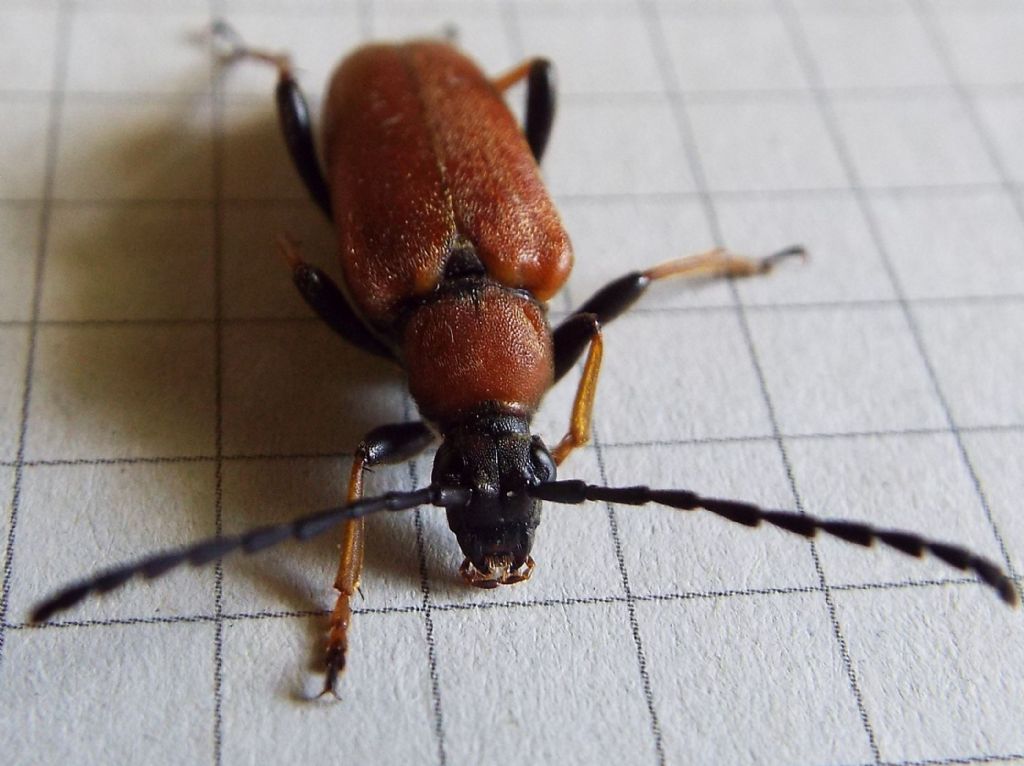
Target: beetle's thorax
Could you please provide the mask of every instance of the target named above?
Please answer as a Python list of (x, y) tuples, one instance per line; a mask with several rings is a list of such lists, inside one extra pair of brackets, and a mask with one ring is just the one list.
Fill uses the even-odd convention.
[(436, 294), (418, 304), (408, 315), (402, 331), (401, 355), (408, 374), (410, 391), (422, 415), (444, 430), (488, 402), (494, 402), (505, 411), (530, 418), (553, 381), (553, 349), (551, 332), (544, 307), (529, 294), (497, 283), (485, 276), (471, 276), (444, 283)]
[(528, 418), (510, 412), (491, 402), (475, 410), (462, 420), (449, 426), (435, 457), (432, 480), (437, 485), (472, 489), (472, 495), (468, 505), (448, 508), (448, 521), (466, 557), (461, 571), (470, 583), (483, 588), (525, 580), (533, 566), (530, 556), (535, 530), (540, 520), (541, 504), (527, 495), (523, 488), (555, 479), (555, 466), (547, 449), (538, 437), (531, 435)]

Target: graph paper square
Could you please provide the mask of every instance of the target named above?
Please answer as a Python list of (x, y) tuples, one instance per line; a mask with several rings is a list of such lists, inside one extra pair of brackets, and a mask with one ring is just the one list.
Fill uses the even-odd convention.
[[(321, 680), (306, 669), (321, 658), (311, 655), (311, 647), (322, 637), (318, 626), (302, 620), (232, 621), (224, 629), (225, 666), (224, 709), (233, 711), (225, 721), (223, 759), (227, 763), (292, 761), (296, 756), (294, 735), (300, 734), (303, 752), (364, 763), (430, 763), (438, 759), (422, 614), (415, 614), (360, 615), (365, 630), (352, 636), (353, 661), (346, 672), (344, 698), (353, 704), (318, 704), (309, 701), (319, 693)], [(385, 642), (368, 638), (384, 631), (391, 637)], [(383, 730), (390, 733), (382, 738), (366, 734)], [(283, 655), (296, 660), (283, 665), (278, 661)], [(266, 690), (261, 695), (251, 693), (255, 685)]]
[(69, 72), (66, 88), (71, 93), (151, 93), (155, 91), (174, 93), (199, 93), (208, 91), (210, 63), (201, 46), (183, 44), (183, 30), (201, 28), (205, 18), (203, 11), (197, 9), (187, 13), (168, 13), (162, 10), (149, 11), (144, 29), (139, 29), (137, 15), (132, 9), (107, 11), (98, 9), (79, 17), (69, 54)]
[[(741, 329), (732, 313), (715, 312), (688, 317), (673, 330), (671, 343), (684, 350), (691, 361), (683, 368), (654, 374), (665, 351), (666, 337), (659, 333), (659, 317), (647, 315), (625, 316), (608, 341), (608, 346), (630, 352), (610, 355), (603, 366), (602, 388), (629, 410), (629, 419), (614, 418), (602, 423), (603, 438), (613, 442), (644, 442), (676, 439), (738, 437), (771, 433), (771, 426), (765, 408), (750, 406), (759, 393), (756, 371), (750, 362)], [(715, 391), (720, 405), (712, 408), (707, 399), (686, 394), (699, 391)]]
[(209, 145), (209, 106), (204, 100), (194, 97), (190, 99), (127, 101), (106, 100), (70, 101), (62, 109), (53, 194), (58, 198), (80, 201), (109, 200), (151, 201), (156, 200), (211, 200), (212, 193), (211, 149)]
[(970, 451), (979, 479), (986, 488), (986, 498), (993, 518), (999, 527), (1015, 566), (1018, 570), (1024, 566), (1024, 544), (1024, 516), (1018, 512), (1019, 501), (1024, 483), (1021, 478), (1022, 472), (1016, 470), (1024, 460), (1024, 438), (1018, 433), (996, 433), (975, 433), (965, 435), (964, 440)]
[[(5, 507), (10, 507), (13, 501), (13, 493), (15, 474), (15, 468), (4, 465), (0, 467), (0, 478), (5, 482), (1, 490), (0, 488), (0, 499), (5, 503)], [(9, 533), (9, 516), (5, 515), (0, 523), (0, 533), (6, 538)]]
[(999, 161), (1009, 178), (1017, 183), (1024, 182), (1024, 148), (1017, 139), (1024, 130), (1024, 97), (1009, 94), (1005, 95), (978, 96), (975, 103), (993, 143), (997, 147)]
[[(295, 173), (290, 171), (287, 150), (280, 140), (272, 101), (246, 97), (233, 99), (225, 105), (222, 121), (225, 127), (223, 169), (220, 193), (230, 200), (273, 200), (306, 201), (307, 195)], [(317, 107), (310, 105), (315, 114)]]
[(997, 181), (998, 175), (962, 104), (951, 94), (924, 95), (912, 101), (895, 97), (868, 98), (838, 101), (834, 107), (841, 123), (855, 165), (864, 185), (870, 187), (986, 183)]
[(571, 66), (559, 67), (558, 76), (566, 94), (587, 93), (600, 94), (661, 92), (662, 86), (655, 58), (649, 46), (645, 44), (647, 33), (643, 19), (626, 6), (622, 13), (582, 14), (576, 12), (538, 13), (522, 21), (523, 45), (528, 49), (553, 59), (567, 56)]
[(0, 179), (0, 197), (38, 199), (42, 195), (46, 148), (37, 138), (45, 133), (45, 127), (49, 118), (48, 104), (35, 102), (8, 101), (3, 104), (4, 118), (0, 123), (0, 161), (5, 170)]
[[(836, 594), (837, 612), (842, 623), (848, 626), (849, 650), (859, 677), (865, 704), (875, 711), (877, 746), (896, 762), (941, 760), (954, 743), (973, 752), (1016, 752), (1020, 744), (1020, 721), (1024, 715), (1024, 699), (1019, 692), (1024, 686), (1024, 645), (1019, 640), (1020, 616), (1007, 610), (992, 610), (984, 598), (958, 600), (942, 590), (880, 592), (850, 591)], [(943, 617), (933, 630), (924, 631), (924, 623), (913, 615), (921, 609)], [(922, 663), (921, 642), (929, 645), (929, 654), (944, 659), (936, 665)], [(993, 662), (991, 647), (1000, 647), (998, 661)], [(993, 689), (1005, 690), (1007, 696), (991, 694)], [(1011, 763), (1020, 759), (1016, 756), (1004, 759)]]
[[(54, 760), (67, 763), (95, 763), (100, 762), (170, 764), (210, 762), (213, 747), (210, 736), (213, 702), (208, 692), (213, 660), (209, 647), (213, 639), (213, 625), (185, 623), (181, 624), (101, 625), (85, 630), (20, 631), (10, 635), (0, 676), (4, 690), (0, 703), (0, 718), (5, 724), (5, 751), (15, 764)], [(64, 669), (67, 662), (91, 662), (94, 670), (75, 679), (75, 686), (68, 686)], [(38, 712), (60, 710), (58, 717), (49, 716), (41, 728)]]
[(103, 325), (55, 326), (40, 329), (36, 339), (34, 375), (29, 416), (38, 424), (26, 440), (25, 453), (28, 459), (89, 459), (121, 457), (190, 456), (210, 454), (214, 446), (214, 420), (208, 415), (213, 402), (213, 359), (211, 329), (200, 326), (130, 326)]
[(687, 14), (677, 13), (664, 16), (663, 23), (675, 74), (684, 90), (711, 90), (715, 91), (805, 88), (807, 83), (791, 45), (787, 42), (785, 29), (781, 19), (770, 8), (761, 13), (751, 12), (747, 23), (737, 24), (734, 14), (728, 12)]
[[(568, 197), (559, 208), (567, 229), (572, 232), (572, 242), (579, 259), (594, 259), (595, 269), (574, 269), (567, 284), (565, 307), (574, 306), (626, 271), (647, 269), (651, 263), (668, 260), (682, 253), (695, 253), (707, 248), (711, 238), (700, 200), (688, 198), (610, 198)], [(682, 291), (659, 285), (652, 290), (638, 309), (661, 310), (702, 306), (728, 305), (731, 301), (728, 286), (720, 281), (707, 281)]]
[(49, 274), (40, 303), (40, 317), (45, 320), (71, 321), (80, 320), (212, 319), (214, 304), (212, 285), (214, 245), (210, 210), (201, 207), (187, 208), (171, 203), (143, 206), (127, 214), (109, 205), (60, 207), (52, 212), (50, 231), (52, 254), (47, 263)]
[(801, 17), (810, 50), (818, 65), (823, 84), (829, 88), (890, 88), (946, 84), (946, 75), (938, 55), (933, 49), (925, 31), (911, 9), (894, 2), (879, 7), (877, 11), (845, 12), (841, 4), (825, 3), (814, 13), (808, 13)]
[[(232, 26), (247, 40), (258, 40), (270, 50), (285, 52), (301, 52), (294, 63), (296, 69), (295, 75), (302, 86), (318, 96), (338, 61), (338, 50), (351, 48), (359, 43), (361, 35), (357, 13), (354, 5), (343, 6), (336, 3), (324, 5), (323, 12), (317, 14), (315, 22), (318, 27), (318, 35), (309, 35), (309, 16), (290, 15), (284, 5), (275, 12), (272, 7), (258, 7), (232, 12), (230, 16)], [(252, 105), (263, 113), (274, 106), (266, 97), (276, 82), (276, 71), (270, 66), (235, 67), (222, 73), (222, 87), (231, 99), (241, 95), (256, 97)], [(279, 149), (280, 141), (275, 141), (273, 149)], [(278, 138), (277, 133), (272, 133), (271, 138)], [(273, 158), (280, 159), (276, 151)]]
[[(774, 271), (770, 280), (745, 280), (735, 285), (745, 304), (752, 306), (776, 306), (782, 304), (832, 303), (893, 300), (894, 294), (885, 263), (873, 245), (871, 234), (862, 211), (852, 193), (841, 191), (831, 195), (797, 196), (774, 195), (764, 198), (726, 198), (716, 202), (718, 216), (731, 248), (741, 253), (761, 254), (790, 243), (801, 243), (811, 255), (812, 268), (807, 268), (798, 259), (783, 263)], [(754, 323), (760, 322), (759, 316), (751, 316)]]
[(45, 7), (37, 8), (27, 6), (0, 9), (0, 88), (12, 90), (43, 90), (49, 88), (53, 80), (56, 38), (56, 23), (57, 15), (54, 9)]
[(742, 191), (833, 188), (845, 186), (841, 165), (813, 102), (807, 97), (786, 97), (785, 99), (743, 100), (724, 102), (696, 103), (689, 110), (693, 120), (695, 139), (710, 189), (716, 191)]
[[(286, 324), (244, 323), (225, 329), (227, 342), (223, 365), (224, 408), (223, 413), (224, 446), (228, 452), (264, 454), (336, 452), (343, 446), (351, 452), (371, 427), (401, 419), (403, 395), (394, 366), (381, 360), (368, 361), (364, 353), (340, 343), (324, 325), (304, 321)], [(322, 371), (321, 375), (305, 374), (311, 364)], [(273, 376), (276, 386), (267, 386), (268, 376)]]
[[(209, 463), (182, 462), (120, 465), (88, 464), (68, 466), (33, 466), (24, 470), (21, 503), (24, 513), (18, 531), (27, 547), (48, 562), (45, 566), (21, 570), (12, 578), (10, 604), (15, 613), (23, 613), (67, 580), (69, 571), (86, 571), (101, 561), (133, 558), (154, 539), (197, 539), (215, 532), (211, 508), (215, 491), (214, 467)], [(83, 606), (78, 619), (115, 620), (139, 616), (162, 617), (213, 612), (213, 571), (200, 572), (178, 572), (155, 584), (131, 583), (116, 604), (94, 602)]]
[(312, 209), (304, 200), (294, 205), (244, 201), (224, 209), (223, 240), (223, 287), (221, 296), (225, 318), (242, 319), (258, 316), (281, 318), (309, 319), (309, 313), (303, 302), (295, 300), (295, 290), (287, 264), (279, 255), (276, 239), (283, 234), (296, 239), (303, 259), (333, 273), (336, 245), (331, 228), (319, 210)]
[(1019, 42), (1024, 32), (1024, 10), (1018, 5), (981, 6), (981, 12), (967, 4), (940, 7), (936, 15), (953, 63), (966, 82), (977, 84), (1019, 84)]
[[(666, 762), (674, 763), (717, 762), (741, 764), (871, 762), (863, 740), (851, 735), (857, 727), (857, 709), (842, 691), (846, 686), (827, 614), (817, 596), (797, 593), (776, 598), (738, 597), (722, 601), (702, 599), (663, 603), (648, 601), (637, 605), (638, 624), (649, 636), (650, 670), (655, 679), (651, 690), (663, 701)], [(770, 745), (740, 734), (752, 721), (771, 721)], [(718, 693), (721, 687), (736, 684), (741, 678), (746, 694), (726, 700)], [(716, 738), (712, 749), (703, 733), (718, 730), (733, 732), (735, 736)], [(701, 627), (708, 624), (722, 625), (722, 632), (707, 633)], [(746, 634), (742, 626), (759, 625), (759, 635)], [(781, 649), (785, 646), (797, 648), (793, 653)]]
[[(234, 461), (225, 466), (224, 487), (226, 500), (223, 511), (225, 530), (238, 533), (255, 525), (273, 523), (296, 514), (301, 508), (333, 506), (344, 489), (350, 461), (346, 458), (323, 458), (313, 460), (287, 459), (262, 459)], [(224, 606), (230, 613), (252, 613), (279, 611), (315, 611), (329, 597), (337, 563), (337, 540), (327, 538), (311, 543), (308, 549), (291, 544), (267, 553), (266, 558), (229, 561), (224, 564)], [(367, 561), (362, 594), (355, 607), (362, 610), (417, 607), (421, 602), (420, 571), (414, 526), (403, 519), (375, 518), (367, 521)], [(368, 484), (367, 491), (386, 491), (409, 481), (404, 467), (376, 471)]]
[[(5, 374), (0, 380), (0, 460), (13, 461), (16, 457), (18, 448), (21, 414), (21, 403), (24, 398), (24, 377), (19, 380), (17, 376)], [(7, 364), (14, 365), (20, 363), (23, 368), (27, 360), (30, 339), (28, 331), (22, 327), (0, 327), (0, 354)]]
[[(816, 587), (818, 580), (806, 543), (774, 530), (752, 536), (722, 520), (698, 514), (650, 515), (636, 509), (618, 508), (615, 513), (622, 536), (623, 555), (633, 592), (640, 597), (692, 593)], [(633, 475), (650, 475), (650, 482), (658, 486), (689, 486), (699, 475), (702, 492), (715, 497), (758, 497), (758, 501), (772, 507), (791, 507), (794, 498), (782, 470), (777, 446), (767, 439), (756, 441), (654, 446), (642, 457), (634, 449), (605, 447), (609, 481), (627, 485)], [(786, 566), (773, 566), (775, 560), (786, 561)]]
[[(460, 2), (407, 3), (403, 2), (375, 4), (365, 18), (365, 29), (371, 39), (396, 40), (415, 38), (438, 38), (455, 24), (460, 47), (489, 71), (496, 74), (506, 71), (519, 62), (515, 43), (507, 33), (500, 3), (493, 0), (464, 0)], [(522, 90), (518, 88), (510, 94), (510, 101), (516, 103), (522, 100)]]
[(0, 270), (5, 275), (0, 287), (0, 321), (26, 321), (30, 319), (32, 310), (32, 287), (33, 281), (32, 254), (38, 251), (40, 206), (35, 203), (0, 205)]
[[(872, 520), (882, 527), (903, 529), (928, 527), (940, 531), (943, 538), (956, 540), (990, 558), (998, 558), (1000, 553), (969, 471), (961, 457), (956, 439), (950, 433), (918, 433), (845, 439), (815, 438), (787, 441), (786, 449), (794, 470), (799, 477), (798, 488), (805, 507), (818, 509), (831, 516), (855, 520), (866, 506), (877, 510)], [(851, 584), (940, 580), (950, 573), (940, 562), (889, 556), (881, 549), (866, 551), (852, 548), (834, 540), (823, 540), (817, 544), (824, 574), (829, 582)], [(918, 488), (928, 483), (935, 489), (925, 495)], [(856, 502), (838, 503), (840, 497), (856, 498)], [(908, 454), (914, 454), (915, 460), (905, 459)]]
[[(1024, 349), (1019, 342), (1019, 329), (1024, 321), (1024, 306), (994, 303), (989, 306), (960, 305), (944, 312), (937, 307), (925, 306), (916, 309), (923, 337), (931, 355), (939, 382), (948, 392), (949, 403), (956, 422), (966, 425), (1005, 425), (1019, 422), (1024, 410), (1024, 400), (1014, 372), (1024, 355)], [(982, 396), (968, 398), (961, 387), (969, 374), (973, 379), (972, 388)]]
[[(480, 695), (480, 688), (508, 698), (501, 716), (491, 717), (486, 731), (480, 731), (480, 719), (471, 708), (460, 706), (451, 713), (448, 724), (453, 735), (452, 762), (477, 763), (498, 760), (532, 739), (538, 743), (530, 748), (539, 760), (546, 762), (625, 762), (652, 759), (646, 711), (635, 666), (632, 642), (622, 603), (552, 607), (545, 610), (549, 618), (531, 628), (524, 627), (517, 610), (489, 610), (477, 613), (447, 611), (437, 615), (438, 657), (449, 670), (440, 691), (448, 700)], [(576, 726), (581, 715), (596, 723), (586, 738), (564, 736)], [(495, 639), (487, 642), (465, 638), (471, 624), (480, 626)], [(486, 667), (488, 679), (479, 678)]]
[[(455, 764), (473, 761), (672, 763), (774, 763), (843, 766), (1024, 762), (1023, 622), (971, 576), (936, 562), (734, 524), (706, 513), (615, 505), (545, 506), (530, 583), (485, 593), (464, 586), (457, 572), (462, 556), (440, 508), (369, 518), (366, 562), (339, 704), (309, 701), (322, 689), (323, 644), (337, 560), (336, 535), (137, 584), (35, 626), (28, 622), (32, 602), (58, 584), (165, 546), (275, 522), (341, 501), (354, 449), (369, 428), (417, 416), (396, 369), (348, 347), (307, 312), (275, 250), (278, 234), (301, 238), (303, 255), (337, 277), (334, 236), (296, 179), (278, 130), (271, 68), (243, 62), (219, 73), (200, 37), (209, 20), (226, 16), (251, 43), (289, 52), (316, 117), (333, 62), (361, 40), (440, 34), (454, 23), (463, 47), (495, 75), (536, 54), (556, 63), (561, 97), (544, 173), (577, 249), (574, 275), (550, 306), (555, 324), (613, 277), (716, 245), (757, 256), (799, 242), (811, 253), (755, 280), (661, 282), (608, 328), (591, 443), (568, 458), (559, 475), (599, 484), (681, 487), (784, 509), (903, 528), (972, 547), (1020, 580), (1024, 557), (1020, 316), (1024, 205), (1022, 194), (1020, 5), (1009, 0), (502, 0), (426, 3), (409, 0), (100, 0), (35, 3), (11, 0), (0, 16), (0, 486), (0, 734), (6, 762), (228, 764), (275, 761)], [(533, 424), (550, 446), (566, 431), (580, 367), (552, 389)], [(430, 482), (430, 452), (410, 464), (374, 469), (365, 491), (407, 490)], [(521, 85), (508, 98), (521, 116)]]
[(610, 99), (566, 99), (559, 112), (559, 126), (568, 134), (573, 131), (574, 140), (553, 143), (549, 155), (545, 157), (546, 178), (555, 195), (647, 194), (693, 191), (693, 179), (684, 159), (684, 148), (672, 121), (671, 106), (662, 96), (653, 96), (618, 102)]
[(987, 193), (979, 191), (966, 196), (958, 194), (910, 198), (873, 199), (871, 203), (894, 269), (905, 294), (912, 298), (939, 298), (960, 295), (991, 296), (1024, 292), (1024, 269), (1019, 268), (1016, 245), (1024, 234), (1024, 225), (1012, 200), (1003, 193), (994, 190)]
[(894, 307), (858, 310), (856, 320), (834, 308), (813, 308), (761, 313), (751, 324), (751, 333), (758, 348), (767, 387), (782, 431), (791, 434), (817, 434), (942, 427), (943, 414), (924, 366), (920, 361), (906, 318)]

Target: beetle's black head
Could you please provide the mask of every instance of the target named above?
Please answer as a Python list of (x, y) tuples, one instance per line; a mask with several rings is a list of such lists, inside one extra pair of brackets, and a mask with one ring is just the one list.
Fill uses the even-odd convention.
[(555, 464), (548, 450), (539, 437), (531, 435), (527, 419), (517, 415), (490, 411), (465, 419), (444, 431), (444, 440), (436, 454), (432, 477), (433, 483), (448, 487), (461, 487), (473, 491), (468, 504), (447, 508), (448, 523), (466, 557), (460, 570), (467, 582), (479, 587), (489, 588), (522, 581), (529, 577), (534, 564), (530, 556), (535, 530), (540, 521), (541, 501), (530, 498), (523, 490), (527, 487), (555, 479)]

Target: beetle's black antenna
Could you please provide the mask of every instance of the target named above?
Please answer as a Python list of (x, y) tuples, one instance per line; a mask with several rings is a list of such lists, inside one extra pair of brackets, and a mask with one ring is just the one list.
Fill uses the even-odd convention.
[(525, 491), (531, 497), (558, 503), (580, 504), (586, 501), (604, 501), (630, 505), (656, 503), (682, 510), (704, 509), (729, 520), (750, 527), (756, 527), (763, 521), (785, 530), (811, 538), (821, 531), (849, 542), (868, 547), (876, 540), (908, 555), (920, 558), (926, 550), (941, 560), (960, 570), (972, 570), (983, 581), (996, 590), (1003, 601), (1012, 606), (1019, 604), (1019, 594), (1012, 580), (994, 563), (962, 547), (928, 540), (910, 532), (878, 529), (860, 522), (821, 519), (799, 513), (767, 510), (745, 502), (702, 497), (690, 491), (652, 489), (646, 486), (610, 487), (590, 485), (578, 480), (548, 482), (528, 487)]
[(380, 496), (362, 499), (347, 505), (322, 510), (286, 523), (259, 527), (238, 535), (210, 538), (184, 547), (157, 553), (137, 561), (108, 569), (68, 587), (36, 606), (31, 616), (31, 622), (44, 622), (55, 614), (76, 605), (92, 593), (105, 593), (118, 588), (137, 575), (154, 579), (185, 563), (198, 567), (215, 561), (230, 553), (240, 550), (247, 554), (258, 552), (290, 539), (305, 541), (330, 530), (345, 521), (384, 511), (403, 511), (422, 505), (433, 505), (441, 507), (464, 505), (469, 501), (470, 490), (458, 488), (441, 488), (435, 484), (408, 492), (390, 492)]

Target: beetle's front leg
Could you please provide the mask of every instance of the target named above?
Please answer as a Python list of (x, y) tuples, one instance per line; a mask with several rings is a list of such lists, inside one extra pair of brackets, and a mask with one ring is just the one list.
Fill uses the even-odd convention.
[[(580, 344), (580, 353), (583, 345), (589, 344), (589, 351), (575, 397), (568, 431), (551, 453), (557, 465), (562, 463), (572, 450), (587, 443), (590, 439), (590, 429), (593, 407), (603, 352), (603, 339), (600, 323), (595, 315), (591, 314), (576, 315), (564, 324), (571, 326), (573, 336)], [(556, 341), (555, 355), (557, 360), (559, 355), (567, 352), (566, 346), (559, 348)]]
[[(334, 586), (339, 593), (331, 615), (327, 641), (325, 686), (321, 695), (329, 693), (336, 695), (335, 688), (338, 676), (345, 666), (351, 611), (351, 600), (358, 590), (364, 557), (365, 545), (364, 518), (347, 521), (342, 530), (341, 554)], [(434, 435), (422, 421), (378, 427), (366, 435), (357, 449), (353, 460), (346, 501), (351, 503), (362, 498), (364, 470), (375, 465), (400, 463), (415, 457), (434, 441)]]

